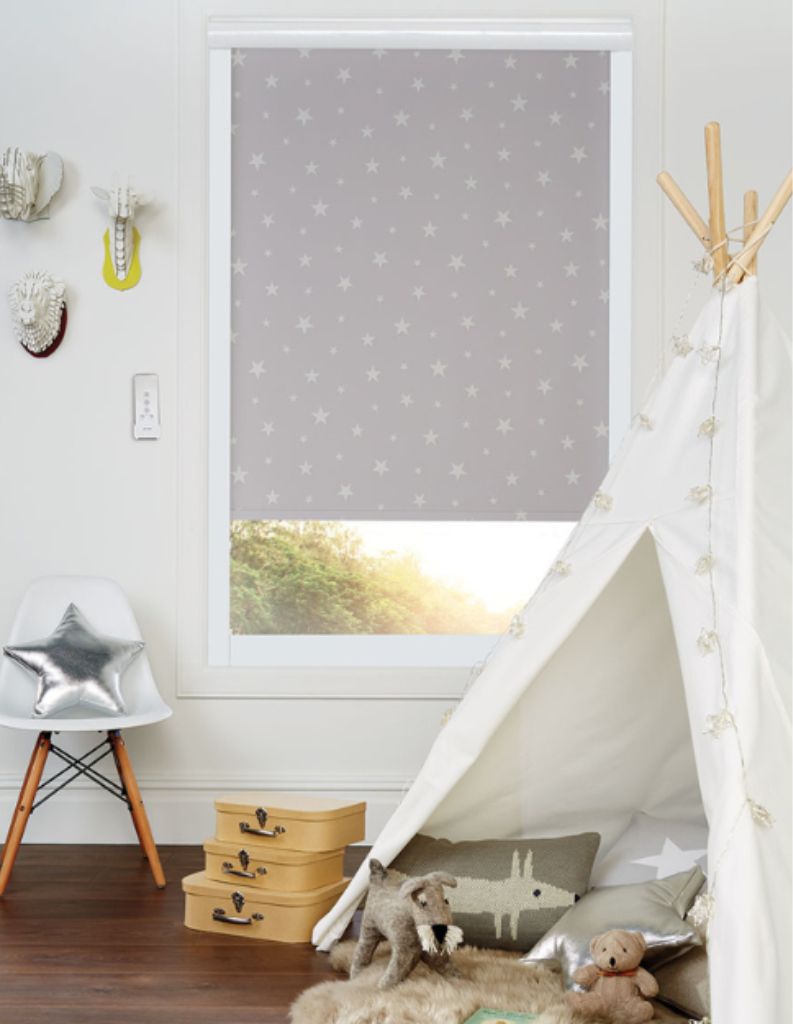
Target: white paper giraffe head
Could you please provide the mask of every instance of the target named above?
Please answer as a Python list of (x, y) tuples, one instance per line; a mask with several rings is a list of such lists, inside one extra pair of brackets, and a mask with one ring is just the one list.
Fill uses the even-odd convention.
[(138, 283), (141, 273), (139, 259), (140, 234), (133, 224), (136, 210), (150, 202), (150, 198), (138, 192), (127, 183), (114, 186), (110, 190), (92, 185), (91, 190), (95, 197), (106, 203), (108, 214), (112, 222), (112, 239), (110, 229), (104, 233), (105, 255), (103, 274), (106, 284), (118, 290), (126, 290)]

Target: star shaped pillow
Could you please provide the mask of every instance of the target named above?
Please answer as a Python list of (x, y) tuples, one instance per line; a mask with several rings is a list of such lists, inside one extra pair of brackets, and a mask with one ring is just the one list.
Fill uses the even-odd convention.
[(34, 717), (54, 716), (71, 708), (82, 705), (114, 715), (124, 714), (126, 709), (121, 693), (121, 675), (146, 645), (142, 641), (117, 638), (98, 634), (75, 605), (70, 603), (54, 632), (44, 639), (25, 642), (3, 648), (5, 655), (39, 677), (33, 711)]

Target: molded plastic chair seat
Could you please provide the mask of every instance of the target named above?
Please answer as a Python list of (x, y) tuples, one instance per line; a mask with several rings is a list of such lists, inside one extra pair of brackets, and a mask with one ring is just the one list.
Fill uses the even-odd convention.
[[(59, 732), (123, 729), (155, 723), (169, 717), (173, 712), (158, 693), (145, 647), (121, 676), (121, 690), (127, 710), (125, 715), (109, 715), (95, 709), (77, 706), (53, 717), (34, 717), (32, 709), (36, 690), (36, 678), (5, 655), (0, 663), (0, 725), (16, 729)], [(80, 576), (59, 576), (36, 579), (28, 588), (22, 600), (6, 644), (12, 644), (45, 638), (56, 628), (69, 604), (74, 602), (97, 632), (129, 640), (143, 638), (125, 594), (116, 582), (108, 578)]]
[[(37, 679), (9, 657), (0, 657), (0, 725), (38, 733), (10, 823), (0, 866), (0, 897), (6, 890), (31, 812), (77, 779), (89, 779), (128, 805), (136, 833), (158, 889), (167, 884), (121, 729), (161, 722), (173, 713), (159, 694), (144, 648), (121, 675), (121, 692), (127, 711), (124, 715), (105, 714), (92, 708), (78, 705), (54, 717), (33, 716), (33, 710)], [(14, 644), (46, 638), (56, 629), (70, 603), (74, 604), (98, 633), (128, 640), (143, 640), (127, 598), (117, 583), (102, 577), (61, 576), (36, 579), (28, 588), (22, 600), (7, 643)], [(107, 737), (83, 756), (77, 756), (53, 743), (53, 732), (106, 731)], [(118, 772), (118, 783), (102, 773), (97, 765), (111, 754)], [(46, 780), (42, 777), (50, 753), (67, 765)]]

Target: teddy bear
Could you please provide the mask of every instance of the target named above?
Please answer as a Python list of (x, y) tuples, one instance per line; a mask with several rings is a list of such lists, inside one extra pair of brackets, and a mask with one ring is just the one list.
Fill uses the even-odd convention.
[(639, 965), (646, 950), (646, 942), (641, 932), (618, 930), (611, 930), (592, 938), (590, 948), (594, 962), (577, 969), (573, 975), (574, 980), (588, 991), (566, 993), (566, 1001), (571, 1008), (587, 1016), (606, 1019), (619, 1024), (641, 1024), (654, 1018), (654, 1008), (646, 999), (656, 996), (660, 988), (654, 977)]
[(350, 969), (351, 979), (371, 963), (376, 947), (384, 939), (390, 943), (391, 955), (388, 967), (379, 982), (380, 989), (391, 988), (404, 980), (421, 959), (434, 970), (448, 977), (458, 976), (449, 955), (460, 943), (463, 937), (461, 929), (453, 924), (451, 911), (442, 887), (455, 887), (457, 883), (455, 877), (443, 872), (433, 872), (425, 876), (409, 878), (391, 876), (379, 860), (371, 859), (370, 864), (370, 884), (362, 920), (360, 934)]

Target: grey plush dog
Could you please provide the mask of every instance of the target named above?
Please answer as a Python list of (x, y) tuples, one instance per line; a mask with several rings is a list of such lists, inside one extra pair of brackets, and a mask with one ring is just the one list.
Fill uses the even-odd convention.
[(381, 989), (393, 987), (405, 979), (421, 959), (430, 967), (441, 974), (453, 976), (457, 974), (449, 955), (463, 940), (462, 930), (453, 924), (451, 911), (443, 891), (443, 886), (456, 887), (456, 879), (447, 873), (439, 872), (407, 879), (390, 877), (388, 872), (377, 859), (370, 860), (370, 883), (358, 942), (350, 969), (351, 978), (371, 963), (377, 946), (384, 939), (391, 945), (391, 957), (387, 968), (379, 983)]

